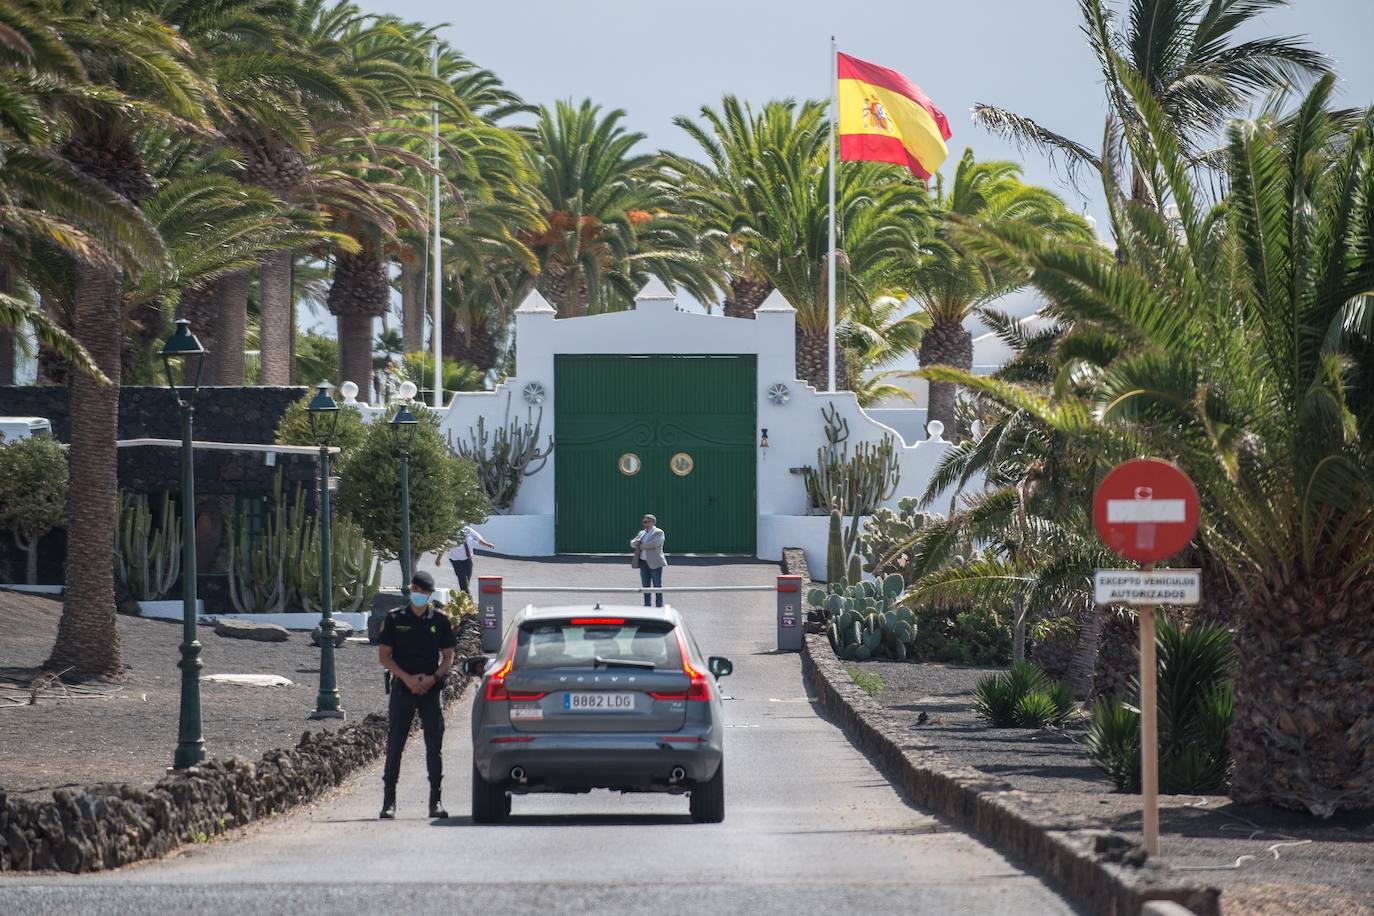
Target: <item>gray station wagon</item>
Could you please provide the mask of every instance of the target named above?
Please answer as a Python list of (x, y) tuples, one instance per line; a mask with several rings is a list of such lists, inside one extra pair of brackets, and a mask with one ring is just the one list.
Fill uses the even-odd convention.
[(465, 661), (466, 672), (483, 677), (475, 693), (472, 721), (473, 752), (472, 817), (479, 824), (499, 821), (511, 812), (511, 795), (539, 792), (579, 793), (593, 789), (688, 794), (691, 817), (698, 822), (720, 822), (725, 817), (721, 695), (716, 680), (732, 672), (731, 661), (719, 657), (703, 658), (680, 615), (671, 608), (607, 607), (528, 607), (511, 622), (496, 658), (474, 657)]

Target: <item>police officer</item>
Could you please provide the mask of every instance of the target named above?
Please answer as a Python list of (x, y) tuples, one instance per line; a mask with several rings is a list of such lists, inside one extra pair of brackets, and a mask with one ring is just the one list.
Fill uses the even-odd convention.
[(396, 788), (402, 755), (415, 714), (419, 714), (423, 730), (430, 787), (429, 814), (430, 818), (447, 818), (441, 802), (443, 718), (440, 699), (443, 682), (453, 662), (456, 640), (447, 614), (430, 604), (434, 589), (434, 578), (426, 571), (417, 571), (411, 579), (407, 605), (390, 611), (382, 624), (379, 639), (379, 661), (390, 675), (389, 728), (384, 774), (384, 799), (380, 818), (390, 819), (395, 817)]

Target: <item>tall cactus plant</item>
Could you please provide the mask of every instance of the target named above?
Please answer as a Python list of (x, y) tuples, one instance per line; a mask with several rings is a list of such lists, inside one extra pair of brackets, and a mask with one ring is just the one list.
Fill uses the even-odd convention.
[(304, 525), (304, 501), (298, 486), (295, 498), (289, 506), (282, 488), (282, 478), (279, 472), (274, 483), (273, 502), (262, 529), (255, 534), (251, 529), (248, 513), (241, 511), (228, 521), (227, 539), (229, 547), (229, 589), (231, 603), (239, 613), (281, 613), (293, 607), (288, 567), (296, 562), (298, 534)]
[(894, 437), (887, 435), (877, 443), (859, 442), (850, 454), (848, 423), (832, 405), (822, 411), (825, 422), (826, 444), (818, 449), (816, 465), (805, 467), (803, 474), (809, 501), (813, 508), (838, 508), (850, 519), (844, 538), (844, 555), (847, 559), (854, 551), (859, 538), (861, 518), (874, 512), (884, 502), (892, 498), (900, 481), (900, 463)]
[(480, 484), (493, 508), (507, 510), (511, 508), (523, 479), (543, 469), (554, 447), (553, 437), (548, 438), (547, 446), (540, 446), (543, 407), (531, 408), (525, 421), (510, 418), (510, 403), (508, 394), (506, 422), (489, 433), (484, 417), (479, 416), (476, 427), (469, 430), (469, 441), (455, 441), (450, 433), (449, 446), (451, 451), (472, 461), (476, 467)]
[[(331, 577), (334, 612), (356, 612), (368, 609), (380, 588), (382, 564), (359, 527), (344, 519), (334, 520), (331, 529)], [(319, 613), (322, 607), (322, 589), (320, 529), (316, 519), (308, 519), (295, 535), (296, 559), (288, 571), (292, 593), (306, 612)]]
[(169, 494), (164, 494), (158, 528), (153, 531), (152, 516), (146, 495), (122, 493), (117, 506), (114, 569), (116, 580), (138, 600), (159, 600), (169, 592), (180, 576), (182, 547), (180, 516)]

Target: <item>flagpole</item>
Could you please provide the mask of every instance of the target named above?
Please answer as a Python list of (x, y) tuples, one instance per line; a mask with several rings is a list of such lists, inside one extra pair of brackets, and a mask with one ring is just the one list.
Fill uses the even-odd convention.
[[(432, 330), (434, 369), (432, 407), (443, 407), (442, 364), (442, 309), (441, 252), (439, 150), (439, 116), (437, 97), (432, 104), (431, 117), (432, 136), (433, 198), (432, 254), (433, 262), (432, 295)], [(437, 36), (432, 39), (432, 75), (438, 79), (438, 43)]]
[(829, 237), (827, 283), (828, 317), (828, 390), (832, 393), (836, 391), (836, 173), (836, 145), (838, 96), (837, 50), (835, 39), (832, 34), (830, 43), (831, 83), (830, 116), (829, 211)]

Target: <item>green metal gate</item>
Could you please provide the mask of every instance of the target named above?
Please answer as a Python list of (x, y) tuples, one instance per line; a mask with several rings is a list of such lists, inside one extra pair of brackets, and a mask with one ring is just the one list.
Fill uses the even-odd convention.
[(668, 536), (668, 552), (754, 554), (756, 537), (756, 365), (754, 356), (559, 356), (555, 358), (556, 550), (573, 553), (626, 552), (644, 513), (654, 513)]

